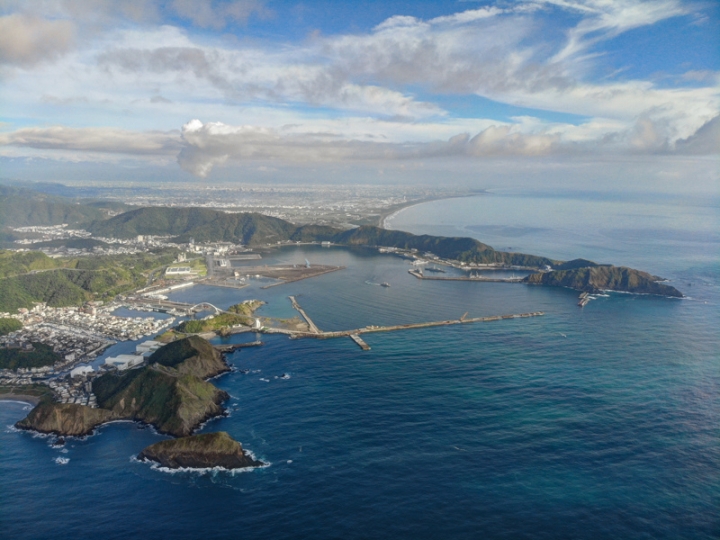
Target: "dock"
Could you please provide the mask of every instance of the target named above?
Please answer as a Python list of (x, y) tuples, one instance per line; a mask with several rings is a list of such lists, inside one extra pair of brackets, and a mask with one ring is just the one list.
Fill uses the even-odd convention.
[(294, 296), (289, 296), (294, 309), (298, 311), (307, 323), (309, 327), (311, 332), (315, 334), (319, 334), (323, 333), (320, 330), (301, 307), (297, 302)]
[(350, 338), (363, 350), (365, 351), (370, 350), (370, 346), (357, 334), (350, 334)]
[(413, 269), (408, 270), (409, 273), (418, 279), (424, 280), (445, 281), (460, 281), (483, 282), (517, 283), (522, 283), (524, 278), (522, 277), (498, 278), (472, 277), (464, 277), (460, 276), (454, 277), (446, 277), (426, 276), (422, 273)]

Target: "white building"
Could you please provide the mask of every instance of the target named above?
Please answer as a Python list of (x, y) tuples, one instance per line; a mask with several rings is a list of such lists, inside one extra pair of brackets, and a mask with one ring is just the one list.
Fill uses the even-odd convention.
[(70, 375), (72, 378), (78, 377), (82, 377), (94, 372), (93, 366), (81, 365), (83, 366), (78, 366), (71, 370)]
[(165, 345), (159, 341), (149, 340), (136, 345), (136, 353), (141, 355), (148, 352), (153, 352)]
[(165, 274), (169, 276), (170, 275), (187, 275), (192, 273), (192, 268), (188, 266), (183, 267), (167, 267)]
[(122, 354), (115, 357), (110, 357), (106, 358), (104, 364), (109, 367), (114, 367), (119, 370), (125, 370), (134, 367), (143, 363), (143, 357), (141, 356), (125, 354)]

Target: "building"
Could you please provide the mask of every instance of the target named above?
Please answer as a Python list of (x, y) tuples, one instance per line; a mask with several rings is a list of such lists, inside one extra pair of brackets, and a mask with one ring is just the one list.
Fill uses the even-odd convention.
[(192, 273), (192, 268), (188, 266), (181, 267), (168, 267), (165, 272), (165, 275), (169, 276), (172, 275), (188, 275)]
[(136, 345), (136, 353), (141, 355), (148, 352), (153, 352), (165, 345), (159, 341), (149, 340)]
[(83, 377), (90, 374), (94, 372), (93, 366), (82, 365), (84, 366), (78, 366), (70, 371), (70, 376), (74, 378), (77, 377)]
[(104, 363), (106, 367), (115, 368), (121, 371), (137, 366), (143, 363), (144, 359), (142, 356), (125, 354), (122, 354), (115, 357), (110, 357), (106, 358)]

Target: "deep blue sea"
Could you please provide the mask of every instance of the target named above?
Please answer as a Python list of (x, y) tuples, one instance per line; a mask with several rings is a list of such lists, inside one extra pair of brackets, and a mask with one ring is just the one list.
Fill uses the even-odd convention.
[[(229, 361), (250, 373), (230, 373), (214, 382), (231, 394), (228, 417), (211, 421), (202, 430), (226, 430), (270, 467), (242, 473), (163, 473), (131, 458), (162, 436), (129, 422), (106, 425), (95, 436), (69, 442), (63, 451), (50, 447), (48, 439), (10, 429), (30, 408), (20, 403), (0, 402), (0, 539), (248, 538), (379, 539), (389, 538), (716, 539), (720, 537), (720, 214), (718, 200), (499, 192), (472, 198), (437, 201), (409, 208), (389, 220), (390, 227), (421, 233), (473, 236), (495, 247), (564, 258), (579, 257), (640, 268), (669, 279), (691, 298), (681, 300), (621, 294), (597, 298), (580, 310), (575, 291), (516, 284), (418, 281), (407, 273), (407, 261), (365, 249), (295, 247), (279, 250), (264, 261), (343, 264), (347, 270), (263, 290), (258, 280), (242, 291), (198, 286), (174, 294), (175, 300), (208, 301), (222, 307), (253, 297), (268, 301), (261, 313), (283, 318), (295, 315), (286, 296), (293, 294), (322, 330), (473, 316), (544, 310), (543, 317), (364, 336), (372, 350), (363, 353), (351, 340), (290, 340), (281, 336), (263, 336), (264, 347), (240, 350)], [(252, 341), (253, 333), (232, 338)]]

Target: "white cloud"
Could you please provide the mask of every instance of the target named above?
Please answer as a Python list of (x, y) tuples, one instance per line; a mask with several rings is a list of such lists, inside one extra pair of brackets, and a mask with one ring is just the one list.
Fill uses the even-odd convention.
[(0, 133), (0, 147), (7, 146), (54, 150), (64, 150), (118, 154), (141, 155), (171, 155), (177, 153), (180, 147), (178, 133), (148, 132), (135, 132), (111, 128), (72, 128), (56, 126), (41, 128), (23, 128), (12, 132)]
[(74, 24), (69, 21), (50, 21), (35, 17), (17, 14), (0, 17), (0, 64), (8, 64), (22, 66), (31, 66), (42, 61), (54, 59), (66, 52), (73, 45), (75, 33)]

